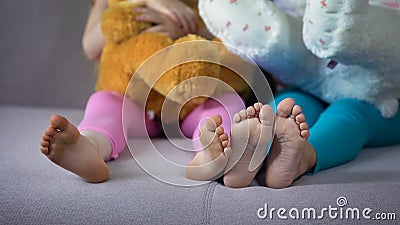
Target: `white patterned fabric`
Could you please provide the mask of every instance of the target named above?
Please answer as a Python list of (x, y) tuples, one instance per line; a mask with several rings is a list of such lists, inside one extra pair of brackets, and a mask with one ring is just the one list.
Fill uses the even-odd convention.
[[(298, 87), (328, 102), (332, 102), (342, 98), (354, 98), (374, 104), (381, 112), (384, 117), (392, 117), (398, 111), (398, 99), (400, 99), (400, 56), (400, 45), (396, 42), (400, 36), (400, 5), (399, 0), (394, 1), (380, 0), (316, 0), (300, 1), (290, 0), (261, 1), (243, 0), (199, 0), (199, 6), (200, 14), (211, 32), (218, 37), (226, 44), (230, 45), (255, 60), (257, 64), (284, 82)], [(304, 16), (301, 15), (304, 9)]]

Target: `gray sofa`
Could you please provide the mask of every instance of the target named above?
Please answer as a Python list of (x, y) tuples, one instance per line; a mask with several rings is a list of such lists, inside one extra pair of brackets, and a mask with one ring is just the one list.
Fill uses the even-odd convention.
[[(400, 146), (371, 149), (364, 149), (353, 162), (310, 176), (303, 176), (289, 188), (277, 190), (259, 186), (255, 181), (251, 187), (240, 189), (232, 189), (215, 182), (193, 187), (181, 187), (168, 184), (155, 179), (140, 168), (132, 157), (129, 151), (125, 151), (119, 159), (108, 163), (111, 170), (110, 181), (98, 184), (90, 184), (53, 164), (39, 152), (39, 141), (43, 132), (48, 125), (48, 118), (54, 113), (65, 115), (77, 124), (81, 120), (85, 103), (92, 92), (95, 80), (95, 67), (85, 59), (80, 48), (80, 37), (84, 27), (89, 1), (70, 0), (58, 1), (45, 0), (27, 1), (17, 0), (5, 2), (0, 9), (1, 50), (0, 71), (0, 224), (282, 224), (286, 223), (315, 224), (369, 223), (396, 224), (392, 216), (400, 217)], [(156, 140), (159, 148), (169, 148), (166, 140)], [(357, 209), (360, 213), (360, 219), (350, 219)], [(323, 218), (312, 219), (315, 208), (317, 218), (323, 211)], [(289, 216), (295, 216), (298, 211), (300, 219), (294, 220)], [(371, 216), (370, 221), (362, 216), (363, 209), (365, 216)], [(288, 216), (286, 220), (278, 216)], [(383, 217), (387, 220), (377, 220)]]

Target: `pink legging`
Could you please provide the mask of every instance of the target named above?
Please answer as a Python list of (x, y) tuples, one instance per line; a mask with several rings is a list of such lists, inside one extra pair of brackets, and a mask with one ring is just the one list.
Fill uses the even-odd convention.
[[(112, 150), (111, 159), (116, 159), (121, 152), (125, 149), (126, 145), (125, 135), (122, 122), (122, 108), (124, 103), (124, 112), (134, 116), (124, 117), (124, 122), (129, 131), (128, 136), (133, 138), (146, 137), (156, 137), (160, 135), (162, 131), (162, 127), (160, 121), (150, 119), (142, 108), (132, 101), (124, 100), (124, 96), (116, 92), (104, 91), (100, 91), (93, 94), (88, 101), (83, 119), (78, 127), (79, 131), (90, 130), (98, 132), (107, 137), (111, 144)], [(223, 121), (222, 126), (227, 134), (230, 135), (231, 125), (231, 119), (236, 112), (238, 112), (245, 107), (242, 99), (236, 93), (228, 93), (213, 99), (209, 99), (192, 111), (180, 124), (180, 128), (183, 134), (188, 137), (192, 137), (195, 149), (200, 149), (199, 134), (199, 127), (200, 121), (204, 118), (217, 114), (221, 115)], [(139, 120), (145, 117), (145, 123)]]

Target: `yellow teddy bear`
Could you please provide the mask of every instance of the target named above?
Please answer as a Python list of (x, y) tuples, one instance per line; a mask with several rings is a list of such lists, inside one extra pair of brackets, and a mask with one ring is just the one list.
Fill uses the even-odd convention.
[[(102, 30), (106, 40), (100, 61), (98, 80), (96, 86), (97, 91), (105, 90), (118, 92), (122, 94), (126, 94), (129, 98), (145, 107), (147, 111), (154, 111), (156, 118), (161, 118), (161, 111), (163, 103), (168, 100), (176, 111), (162, 115), (164, 122), (175, 122), (184, 118), (194, 109), (206, 100), (208, 96), (214, 96), (229, 91), (218, 83), (209, 80), (204, 82), (190, 83), (177, 90), (174, 98), (167, 96), (175, 86), (192, 78), (204, 76), (216, 78), (234, 89), (239, 95), (244, 96), (249, 93), (249, 87), (245, 81), (234, 72), (227, 68), (218, 64), (221, 57), (241, 63), (247, 63), (225, 50), (220, 50), (212, 44), (205, 42), (202, 48), (187, 49), (182, 54), (172, 51), (166, 53), (161, 63), (168, 59), (184, 58), (189, 55), (194, 55), (198, 56), (205, 55), (212, 58), (216, 63), (198, 61), (179, 64), (166, 71), (155, 83), (160, 74), (148, 73), (135, 73), (142, 63), (155, 53), (172, 45), (190, 41), (206, 40), (199, 36), (190, 34), (176, 40), (171, 39), (170, 37), (160, 33), (140, 33), (145, 29), (150, 27), (151, 23), (135, 21), (135, 17), (139, 14), (132, 9), (139, 6), (129, 1), (109, 0), (109, 7), (104, 13), (102, 19)], [(197, 10), (197, 1), (185, 0), (186, 4)], [(128, 83), (135, 74), (134, 85)], [(198, 91), (203, 96), (192, 98)], [(142, 94), (151, 89), (148, 96)], [(173, 115), (170, 119), (165, 115)], [(200, 26), (205, 24), (201, 21)]]

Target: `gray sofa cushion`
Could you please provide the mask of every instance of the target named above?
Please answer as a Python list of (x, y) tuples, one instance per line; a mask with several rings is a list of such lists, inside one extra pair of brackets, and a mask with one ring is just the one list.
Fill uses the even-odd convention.
[[(136, 164), (129, 151), (123, 152), (119, 159), (108, 163), (111, 170), (110, 180), (100, 184), (88, 184), (75, 175), (56, 166), (39, 152), (39, 142), (43, 132), (48, 125), (48, 119), (54, 113), (65, 115), (74, 123), (78, 124), (83, 115), (83, 108), (95, 84), (95, 66), (84, 58), (80, 45), (82, 33), (88, 9), (89, 1), (70, 0), (59, 1), (49, 0), (38, 0), (32, 1), (17, 0), (3, 2), (0, 12), (1, 17), (0, 24), (1, 35), (0, 48), (2, 55), (0, 64), (0, 224), (272, 224), (300, 223), (305, 224), (325, 224), (358, 223), (364, 224), (372, 221), (364, 220), (347, 220), (329, 219), (326, 215), (323, 220), (280, 220), (275, 213), (273, 218), (259, 219), (256, 212), (265, 213), (263, 207), (267, 204), (269, 209), (282, 207), (288, 210), (294, 207), (301, 209), (309, 207), (320, 209), (330, 206), (337, 207), (336, 201), (341, 195), (348, 199), (347, 207), (372, 208), (373, 214), (381, 212), (394, 212), (400, 217), (400, 146), (363, 150), (356, 160), (344, 165), (321, 172), (313, 176), (304, 176), (287, 189), (277, 190), (257, 186), (256, 181), (251, 187), (240, 189), (227, 188), (216, 182), (194, 187), (180, 187), (167, 184), (151, 177)], [(392, 220), (381, 222), (387, 224), (397, 222)], [(167, 150), (168, 144), (160, 143)]]
[[(370, 208), (374, 211), (370, 215), (379, 212), (392, 212), (400, 216), (400, 165), (400, 146), (363, 150), (357, 159), (347, 164), (309, 176), (304, 176), (296, 181), (292, 187), (279, 190), (258, 186), (255, 182), (251, 187), (240, 189), (230, 189), (216, 182), (194, 187), (180, 187), (164, 183), (150, 176), (138, 166), (129, 151), (125, 151), (117, 160), (109, 162), (111, 172), (110, 181), (98, 184), (88, 184), (75, 175), (56, 166), (40, 153), (39, 143), (42, 133), (48, 125), (48, 119), (52, 113), (59, 113), (66, 116), (77, 124), (82, 117), (84, 111), (64, 108), (42, 108), (0, 105), (0, 119), (1, 123), (0, 136), (1, 149), (0, 154), (0, 197), (1, 201), (0, 212), (0, 224), (260, 224), (298, 222), (303, 224), (322, 223), (336, 224), (347, 222), (369, 222), (362, 218), (358, 220), (330, 219), (327, 214), (322, 220), (305, 219), (301, 220), (281, 220), (275, 213), (272, 218), (259, 219), (256, 212), (267, 204), (269, 209), (274, 208), (296, 209), (313, 208), (318, 212), (329, 205), (338, 208), (336, 201), (340, 196), (346, 197), (348, 203), (344, 208)], [(168, 145), (159, 141), (158, 146)], [(178, 176), (172, 172), (171, 176)]]

